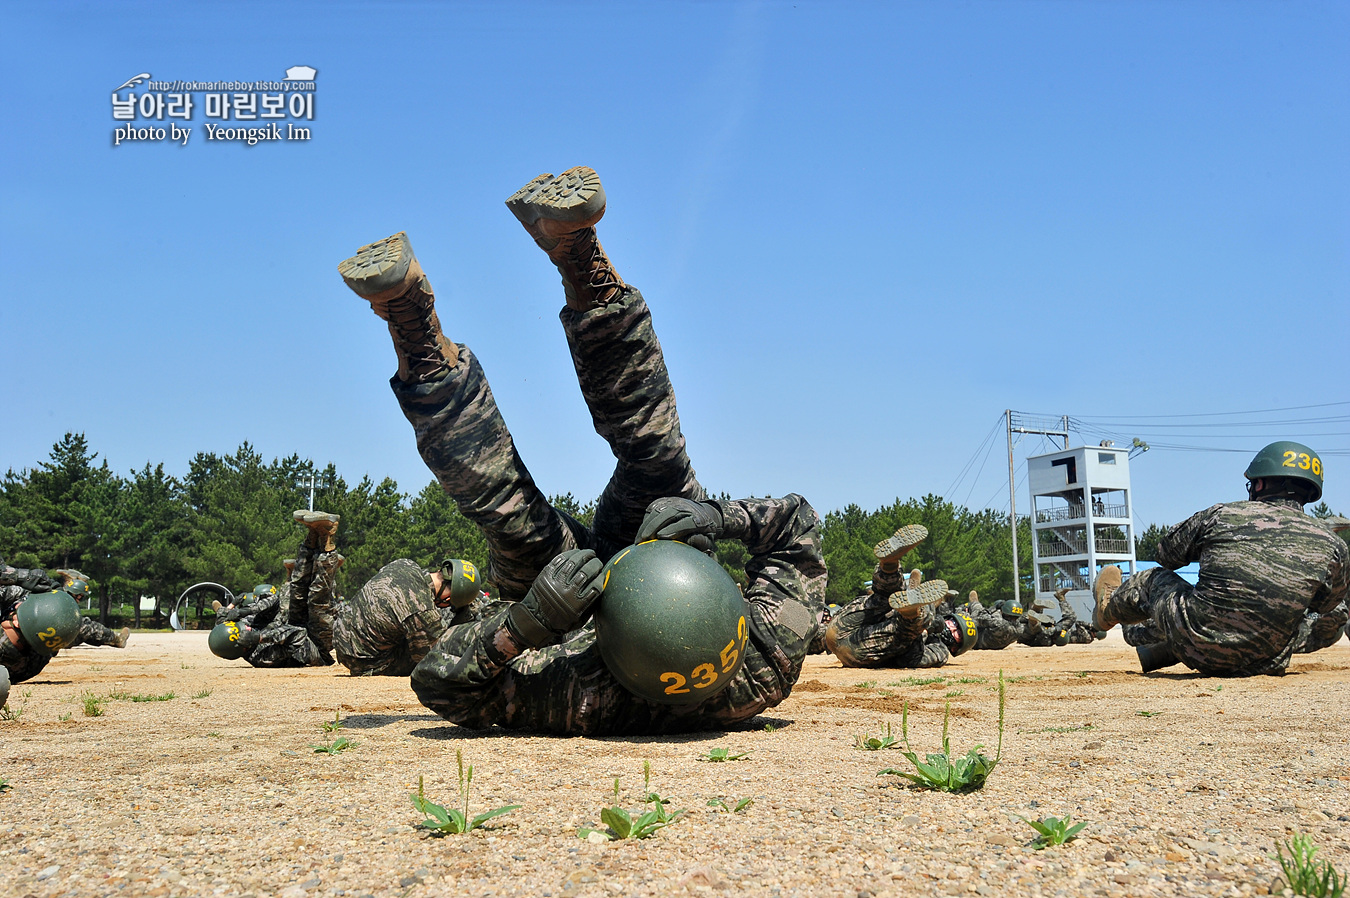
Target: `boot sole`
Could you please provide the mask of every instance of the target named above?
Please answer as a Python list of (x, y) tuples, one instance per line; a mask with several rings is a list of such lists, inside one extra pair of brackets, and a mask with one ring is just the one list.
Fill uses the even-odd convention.
[[(1109, 566), (1102, 569), (1093, 585), (1094, 606), (1093, 611), (1093, 625), (1096, 630), (1109, 630), (1119, 622), (1104, 612), (1111, 595), (1122, 585), (1123, 579), (1118, 568)], [(1108, 569), (1114, 573), (1108, 574)]]
[(374, 295), (398, 286), (404, 279), (415, 256), (406, 232), (400, 232), (389, 237), (360, 248), (354, 256), (339, 263), (338, 269), (348, 287), (361, 296)]
[(947, 598), (948, 584), (942, 580), (929, 580), (920, 584), (917, 588), (891, 594), (889, 601), (891, 607), (898, 610), (915, 607), (934, 605)]
[(335, 523), (340, 523), (340, 516), (335, 514), (320, 512), (313, 512), (305, 510), (298, 510), (292, 513), (296, 522), (302, 524), (310, 524), (322, 521), (327, 521)]
[(914, 524), (901, 527), (890, 537), (877, 543), (874, 547), (873, 552), (877, 560), (882, 562), (898, 560), (929, 536), (926, 526)]
[(543, 219), (567, 223), (583, 227), (595, 225), (604, 215), (606, 201), (605, 193), (598, 176), (593, 169), (584, 166), (572, 168), (557, 177), (547, 173), (536, 177), (508, 198), (505, 203), (515, 216), (528, 227)]

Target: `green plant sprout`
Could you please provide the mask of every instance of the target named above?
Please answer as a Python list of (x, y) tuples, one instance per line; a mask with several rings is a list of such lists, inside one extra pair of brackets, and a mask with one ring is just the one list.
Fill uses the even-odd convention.
[(490, 820), (520, 808), (523, 805), (507, 805), (470, 817), (469, 812), (469, 798), (474, 767), (470, 765), (464, 766), (461, 750), (457, 749), (457, 758), (460, 796), (463, 802), (463, 810), (444, 807), (427, 799), (424, 794), (423, 777), (419, 775), (418, 792), (410, 797), (414, 808), (428, 818), (416, 825), (436, 836), (464, 834), (483, 827)]
[(944, 697), (949, 699), (954, 697), (958, 697), (964, 694), (964, 690), (960, 689), (955, 689), (957, 690), (952, 690), (946, 693)]
[(4, 778), (0, 778), (0, 794), (12, 788), (10, 785), (8, 780)]
[(325, 753), (331, 755), (336, 755), (343, 751), (357, 746), (359, 743), (349, 740), (346, 737), (340, 736), (331, 743), (326, 745), (309, 744), (315, 753)]
[(764, 732), (768, 733), (772, 733), (776, 732), (780, 728), (771, 723), (766, 723), (764, 726)]
[(325, 722), (320, 725), (324, 732), (334, 732), (338, 730), (345, 724), (340, 717), (340, 710), (335, 711), (334, 721), (329, 722)]
[(981, 789), (1000, 761), (1004, 730), (1005, 688), (1003, 674), (1000, 670), (999, 691), (998, 749), (993, 760), (978, 751), (983, 745), (976, 745), (963, 757), (952, 759), (950, 750), (949, 733), (950, 702), (945, 705), (941, 753), (929, 753), (922, 762), (910, 746), (907, 729), (907, 701), (902, 708), (902, 739), (905, 746), (902, 753), (916, 769), (914, 773), (891, 768), (879, 771), (878, 776), (885, 774), (896, 775), (908, 779), (918, 787), (954, 793)]
[(213, 690), (211, 688), (207, 688), (195, 693), (192, 697), (195, 699), (203, 699), (209, 697), (212, 693)]
[(1136, 711), (1136, 715), (1147, 718), (1155, 717), (1162, 713), (1158, 711), (1140, 710)]
[(61, 722), (68, 722), (72, 716), (72, 712), (65, 712), (65, 713), (58, 715), (58, 720)]
[(876, 687), (878, 681), (872, 680), (864, 681), (853, 684), (854, 688), (863, 689), (871, 689)]
[(891, 727), (888, 721), (884, 736), (871, 736), (864, 734), (855, 737), (854, 748), (859, 750), (870, 751), (876, 751), (886, 749), (898, 748), (901, 741), (892, 735)]
[(727, 800), (721, 797), (708, 800), (707, 806), (721, 809), (722, 811), (733, 814), (742, 812), (750, 807), (754, 802), (754, 798), (750, 797), (744, 798), (734, 801), (734, 804), (728, 804)]
[(664, 808), (667, 802), (649, 790), (650, 762), (646, 761), (644, 765), (644, 792), (650, 809), (636, 817), (619, 805), (620, 787), (618, 777), (614, 781), (614, 806), (601, 809), (600, 816), (605, 828), (581, 827), (577, 831), (578, 838), (587, 838), (593, 833), (598, 834), (610, 841), (629, 839), (644, 839), (674, 822), (687, 812), (683, 809), (670, 813)]
[(11, 701), (0, 708), (0, 720), (11, 721), (17, 721), (21, 718), (27, 707), (28, 701), (33, 691), (31, 689), (23, 691), (22, 697), (22, 704), (17, 707)]
[(146, 694), (133, 694), (123, 690), (109, 693), (107, 698), (113, 700), (131, 701), (137, 703), (169, 701), (176, 698), (176, 694), (172, 691), (160, 695)]
[(81, 698), (83, 706), (83, 712), (86, 717), (98, 717), (103, 715), (104, 711), (103, 706), (107, 703), (107, 698), (95, 695), (87, 692)]
[(1079, 833), (1087, 826), (1086, 822), (1072, 824), (1071, 815), (1067, 814), (1062, 818), (1049, 816), (1036, 821), (1030, 820), (1019, 815), (1019, 819), (1031, 826), (1038, 834), (1032, 845), (1038, 850), (1053, 846), (1060, 846), (1077, 839)]
[(1309, 898), (1343, 898), (1347, 884), (1347, 877), (1338, 874), (1329, 862), (1316, 860), (1317, 849), (1308, 835), (1296, 834), (1281, 846), (1277, 844), (1277, 854), (1272, 856), (1280, 864), (1286, 884), (1297, 895)]
[(732, 754), (730, 749), (722, 748), (713, 748), (709, 750), (707, 755), (698, 757), (697, 760), (708, 762), (724, 762), (741, 760), (746, 758), (750, 753), (749, 751), (736, 754)]

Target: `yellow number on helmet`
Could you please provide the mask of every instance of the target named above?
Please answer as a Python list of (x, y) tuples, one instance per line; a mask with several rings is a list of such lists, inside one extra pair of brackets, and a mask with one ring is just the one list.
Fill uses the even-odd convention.
[(673, 672), (667, 672), (660, 675), (659, 681), (663, 683), (670, 683), (664, 691), (667, 694), (682, 694), (687, 693), (691, 690), (685, 687), (686, 679), (681, 674)]
[(471, 582), (476, 582), (474, 566), (466, 561), (461, 561), (462, 573), (465, 578)]
[(1300, 453), (1298, 457), (1300, 460), (1298, 464), (1298, 469), (1307, 470), (1311, 467), (1311, 458), (1306, 454)]
[(718, 679), (718, 675), (712, 664), (705, 663), (697, 666), (691, 673), (692, 685), (696, 688), (706, 688), (712, 685)]
[(1291, 450), (1283, 452), (1284, 459), (1285, 459), (1281, 466), (1290, 467), (1295, 467), (1295, 464), (1298, 454), (1297, 452)]
[(1312, 473), (1318, 476), (1322, 476), (1322, 466), (1319, 458), (1315, 456), (1312, 459), (1311, 467)]

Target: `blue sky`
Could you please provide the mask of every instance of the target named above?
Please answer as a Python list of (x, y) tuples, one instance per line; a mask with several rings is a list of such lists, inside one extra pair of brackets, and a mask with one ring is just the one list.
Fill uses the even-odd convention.
[[(705, 486), (737, 495), (802, 492), (822, 511), (936, 492), (975, 508), (1008, 506), (1002, 431), (986, 457), (979, 448), (1004, 409), (1080, 418), (1090, 443), (1104, 434), (1229, 451), (1154, 450), (1132, 463), (1137, 522), (1173, 522), (1212, 502), (1239, 498), (1248, 455), (1273, 438), (1303, 439), (1327, 458), (1329, 504), (1350, 512), (1350, 405), (1345, 371), (1350, 300), (1350, 7), (1329, 3), (926, 3), (5, 4), (0, 10), (8, 121), (0, 152), (5, 174), (0, 240), (6, 274), (0, 324), (9, 341), (0, 467), (32, 467), (66, 431), (82, 431), (119, 472), (160, 460), (180, 475), (196, 451), (230, 452), (246, 439), (268, 458), (295, 453), (417, 491), (430, 479), (386, 382), (395, 364), (385, 327), (342, 284), (335, 265), (362, 244), (407, 229), (434, 286), (446, 332), (479, 355), (524, 458), (545, 492), (597, 496), (613, 462), (589, 426), (560, 330), (558, 277), (501, 202), (535, 174), (587, 163), (599, 171), (611, 202), (599, 235), (622, 276), (647, 296), (667, 355), (692, 456)], [(206, 142), (200, 94), (188, 144), (113, 144), (112, 90), (141, 71), (158, 80), (275, 80), (302, 63), (318, 69), (312, 140), (247, 146)], [(1018, 459), (1046, 447), (1034, 436), (1018, 445)], [(1230, 418), (1185, 416), (1302, 408)]]

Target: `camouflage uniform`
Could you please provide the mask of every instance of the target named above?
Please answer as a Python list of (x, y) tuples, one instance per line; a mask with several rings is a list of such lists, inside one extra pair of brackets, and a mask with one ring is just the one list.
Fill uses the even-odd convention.
[[(1111, 596), (1110, 605), (1124, 625), (1152, 622), (1153, 632), (1127, 631), (1127, 636), (1156, 635), (1188, 666), (1208, 675), (1237, 676), (1284, 673), (1293, 652), (1308, 644), (1321, 614), (1329, 619), (1318, 628), (1320, 640), (1344, 623), (1342, 604), (1350, 587), (1350, 547), (1323, 522), (1305, 514), (1297, 501), (1281, 498), (1218, 504), (1174, 527), (1162, 539), (1155, 554), (1160, 566), (1135, 574)], [(1198, 583), (1193, 586), (1172, 571), (1196, 560), (1201, 564)]]
[(937, 617), (932, 606), (923, 607), (914, 617), (905, 617), (889, 605), (889, 595), (906, 589), (904, 577), (900, 571), (886, 572), (878, 566), (874, 572), (872, 593), (852, 601), (830, 625), (826, 635), (828, 647), (845, 667), (892, 668), (930, 668), (944, 665), (950, 659), (950, 652), (937, 636), (929, 633), (930, 628), (942, 619)]
[(637, 290), (625, 286), (615, 301), (584, 312), (565, 307), (560, 315), (582, 392), (598, 434), (607, 440), (617, 460), (616, 470), (597, 503), (593, 526), (589, 529), (548, 503), (520, 458), (477, 359), (465, 344), (459, 344), (458, 364), (441, 378), (418, 384), (406, 384), (395, 376), (390, 384), (416, 434), (420, 454), (464, 516), (481, 528), (489, 547), (488, 580), (496, 584), (503, 600), (521, 600), (544, 565), (563, 551), (590, 547), (604, 560), (631, 544), (649, 503), (664, 496), (705, 500), (685, 448), (672, 388), (647, 305)]
[(333, 621), (334, 604), (338, 599), (336, 572), (345, 559), (335, 550), (325, 550), (310, 544), (307, 536), (296, 551), (295, 566), (283, 588), (284, 595), (279, 594), (285, 611), (285, 620), (288, 625), (305, 629), (313, 641), (328, 659), (325, 663), (331, 663), (331, 653), (334, 646)]
[[(48, 655), (32, 650), (20, 636), (20, 645), (13, 644), (6, 634), (0, 631), (0, 666), (6, 667), (11, 683), (18, 683), (30, 679), (40, 673), (54, 654)], [(0, 620), (13, 619), (19, 605), (28, 594), (28, 590), (16, 584), (0, 585)], [(24, 576), (29, 572), (23, 571)]]
[(1011, 622), (995, 607), (985, 606), (982, 602), (971, 603), (967, 610), (976, 621), (978, 629), (978, 639), (974, 648), (978, 650), (1001, 650), (1012, 644), (1020, 641), (1024, 630), (1023, 618)]
[(783, 498), (708, 502), (720, 510), (725, 523), (720, 538), (743, 541), (751, 556), (746, 566), (750, 633), (742, 667), (726, 688), (699, 705), (676, 706), (647, 702), (624, 689), (603, 664), (591, 627), (576, 631), (559, 644), (528, 652), (505, 625), (510, 603), (488, 605), (482, 621), (449, 629), (412, 673), (412, 686), (420, 701), (446, 719), (467, 727), (499, 726), (574, 735), (657, 734), (728, 728), (786, 700), (796, 680), (822, 611), (826, 579), (817, 514), (801, 496), (791, 494)]
[(18, 586), (30, 591), (48, 591), (57, 587), (58, 583), (42, 569), (26, 569), (16, 568), (6, 563), (0, 558), (0, 587)]
[(83, 616), (82, 615), (77, 639), (71, 646), (86, 644), (96, 646), (116, 646), (119, 636), (116, 632), (92, 618)]
[(478, 602), (464, 609), (438, 608), (434, 603), (430, 573), (409, 559), (400, 559), (386, 565), (369, 580), (353, 598), (339, 602), (334, 609), (333, 639), (338, 661), (357, 676), (408, 676), (449, 626), (472, 622), (479, 619), (481, 606)]
[(305, 628), (283, 623), (280, 617), (280, 595), (262, 596), (237, 607), (224, 607), (217, 614), (217, 623), (236, 621), (259, 632), (260, 640), (257, 646), (243, 658), (256, 667), (291, 667), (320, 666), (333, 663), (310, 637)]

